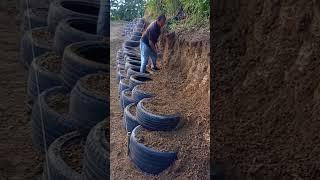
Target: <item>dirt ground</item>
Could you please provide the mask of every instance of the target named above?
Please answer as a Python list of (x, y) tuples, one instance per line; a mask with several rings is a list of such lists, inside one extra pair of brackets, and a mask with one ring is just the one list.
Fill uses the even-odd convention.
[(10, 0), (6, 1), (1, 1), (0, 6), (0, 52), (1, 56), (0, 61), (0, 95), (1, 99), (0, 104), (0, 180), (28, 180), (34, 179), (42, 172), (42, 160), (33, 148), (31, 138), (31, 125), (25, 110), (26, 82), (27, 78), (26, 71), (22, 66), (19, 61), (20, 56), (19, 52), (20, 34), (20, 22), (18, 0)]
[(274, 1), (252, 0), (236, 4), (228, 0), (219, 5), (215, 11), (215, 43), (213, 47), (214, 51), (214, 86), (212, 101), (214, 105), (213, 112), (213, 158), (227, 169), (230, 178), (235, 179), (234, 175), (238, 174), (243, 179), (250, 177), (254, 179), (320, 179), (320, 149), (318, 145), (320, 141), (319, 130), (320, 126), (319, 115), (320, 105), (319, 101), (320, 65), (320, 20), (319, 1), (298, 0), (294, 1)]
[[(161, 71), (154, 73), (152, 76), (154, 83), (150, 83), (151, 89), (164, 100), (164, 98), (173, 100), (170, 102), (176, 102), (174, 105), (178, 106), (182, 115), (183, 122), (179, 129), (175, 134), (178, 144), (180, 144), (179, 150), (178, 159), (173, 165), (163, 172), (156, 176), (147, 175), (137, 169), (127, 156), (127, 140), (125, 131), (122, 127), (122, 113), (120, 112), (119, 101), (115, 77), (116, 73), (115, 64), (115, 55), (119, 47), (113, 46), (111, 52), (113, 67), (111, 71), (111, 94), (112, 98), (111, 109), (111, 174), (111, 179), (126, 179), (130, 178), (141, 179), (209, 179), (209, 146), (210, 141), (209, 138), (210, 131), (209, 130), (209, 99), (210, 91), (209, 74), (210, 70), (209, 63), (209, 30), (205, 28), (195, 29), (189, 31), (177, 32), (177, 35), (171, 34), (169, 38), (162, 38), (160, 46), (162, 47), (163, 57), (164, 64), (161, 65)], [(112, 27), (111, 36), (119, 36), (121, 27), (116, 26)], [(197, 31), (199, 36), (194, 36), (191, 39), (189, 35)], [(124, 38), (120, 37), (116, 42), (120, 45)]]

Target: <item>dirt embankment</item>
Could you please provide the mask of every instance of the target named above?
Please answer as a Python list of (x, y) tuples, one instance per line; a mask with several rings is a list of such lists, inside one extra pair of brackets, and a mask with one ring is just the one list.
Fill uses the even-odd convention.
[(320, 149), (317, 145), (320, 141), (319, 130), (320, 126), (319, 115), (320, 102), (319, 104), (320, 66), (320, 20), (319, 2), (303, 0), (287, 1), (273, 0), (275, 1), (252, 0), (241, 2), (228, 0), (217, 4), (214, 13), (214, 36), (213, 53), (214, 64), (212, 78), (213, 90), (211, 99), (214, 105), (212, 110), (213, 116), (213, 157), (216, 162), (220, 162), (232, 174), (228, 177), (235, 179), (235, 173), (240, 178), (248, 178), (259, 179), (263, 177), (269, 179), (291, 179), (295, 178), (310, 179), (317, 179), (320, 175), (319, 165), (320, 157)]
[[(153, 80), (147, 88), (153, 92), (159, 97), (158, 101), (164, 101), (168, 103), (168, 108), (172, 107), (181, 113), (183, 123), (179, 125), (179, 129), (172, 132), (172, 140), (179, 145), (178, 159), (173, 165), (163, 172), (156, 176), (146, 175), (134, 166), (126, 155), (126, 134), (122, 128), (122, 119), (117, 114), (119, 101), (115, 101), (112, 108), (115, 115), (111, 118), (113, 122), (111, 126), (112, 130), (111, 139), (111, 177), (115, 179), (126, 179), (130, 176), (139, 179), (209, 179), (210, 164), (209, 153), (209, 123), (210, 117), (209, 101), (210, 89), (209, 74), (210, 70), (209, 61), (209, 53), (210, 49), (209, 40), (209, 28), (200, 28), (191, 30), (170, 33), (169, 37), (162, 36), (160, 42), (160, 47), (163, 53), (163, 59), (164, 65), (158, 66), (162, 69), (151, 76)], [(112, 78), (111, 85), (116, 80)], [(198, 35), (193, 35), (196, 31)], [(117, 92), (111, 89), (112, 92)]]

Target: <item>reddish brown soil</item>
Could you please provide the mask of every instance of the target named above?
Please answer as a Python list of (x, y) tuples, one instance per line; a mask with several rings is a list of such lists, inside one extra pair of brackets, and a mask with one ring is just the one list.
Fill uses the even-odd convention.
[(18, 180), (37, 179), (42, 172), (43, 157), (33, 148), (31, 137), (31, 127), (29, 117), (30, 116), (26, 113), (24, 101), (26, 98), (27, 71), (23, 67), (20, 62), (20, 23), (21, 17), (19, 17), (19, 1), (17, 0), (0, 1), (0, 52), (1, 56), (0, 61), (0, 95), (1, 99), (0, 104), (0, 179), (9, 180)]
[(136, 137), (138, 141), (139, 142), (143, 144), (147, 147), (160, 151), (165, 152), (171, 151), (179, 153), (180, 147), (181, 147), (180, 142), (180, 138), (184, 138), (186, 137), (177, 136), (177, 134), (181, 134), (174, 131), (170, 132), (169, 132), (149, 131), (149, 130), (142, 128), (137, 132)]
[(320, 149), (318, 145), (320, 141), (319, 128), (320, 128), (319, 113), (320, 105), (319, 101), (320, 63), (320, 23), (319, 19), (320, 15), (319, 2), (303, 0), (289, 1), (274, 1), (250, 0), (238, 4), (225, 2), (230, 6), (224, 6), (219, 18), (214, 19), (216, 30), (214, 35), (216, 44), (214, 48), (215, 85), (212, 110), (213, 116), (213, 159), (224, 164), (229, 174), (229, 179), (236, 179), (232, 171), (238, 171), (239, 178), (246, 179), (295, 179), (319, 179), (320, 175), (319, 167), (320, 155)]
[(70, 144), (62, 148), (62, 158), (66, 163), (69, 166), (74, 170), (79, 173), (81, 173), (83, 162), (84, 153), (85, 145), (85, 140), (82, 140), (81, 142)]
[(68, 116), (69, 110), (69, 100), (70, 96), (69, 94), (57, 93), (59, 94), (55, 94), (48, 97), (47, 102), (49, 106), (50, 107), (59, 113), (65, 116)]
[(55, 73), (59, 73), (61, 69), (62, 58), (56, 55), (52, 52), (48, 52), (42, 55), (37, 58), (40, 66), (44, 68), (48, 71)]
[[(203, 30), (195, 29), (189, 32), (177, 32), (178, 35), (166, 40), (162, 38), (160, 47), (164, 53), (163, 59), (165, 63), (159, 66), (161, 70), (152, 74), (152, 78), (155, 83), (149, 83), (154, 93), (164, 98), (172, 100), (179, 109), (182, 114), (182, 122), (179, 126), (179, 130), (172, 132), (179, 141), (174, 141), (179, 148), (178, 160), (173, 165), (163, 172), (156, 176), (146, 175), (133, 165), (127, 155), (127, 150), (126, 133), (122, 132), (121, 112), (118, 107), (119, 101), (117, 97), (117, 88), (111, 88), (111, 99), (113, 99), (111, 105), (111, 110), (114, 114), (111, 117), (111, 178), (118, 179), (126, 179), (130, 178), (141, 179), (209, 179), (210, 164), (209, 157), (209, 74), (210, 70), (209, 65), (209, 30), (207, 28)], [(111, 54), (114, 57), (119, 47), (112, 47)], [(190, 34), (194, 34), (202, 31), (203, 33), (197, 33), (197, 39), (190, 39)], [(111, 87), (116, 87), (116, 81), (111, 77)], [(115, 61), (115, 57), (112, 59), (114, 70), (116, 69)], [(154, 136), (159, 139), (161, 135), (159, 134)], [(115, 36), (120, 31), (114, 31)]]
[(109, 96), (110, 92), (109, 84), (109, 75), (106, 73), (98, 73), (100, 74), (93, 75), (86, 78), (82, 78), (81, 81), (82, 82), (84, 87), (90, 91), (98, 95), (103, 96)]
[(54, 34), (50, 33), (50, 32), (43, 28), (39, 28), (41, 29), (36, 29), (32, 30), (32, 39), (36, 42), (47, 45), (47, 46), (52, 47), (54, 42)]

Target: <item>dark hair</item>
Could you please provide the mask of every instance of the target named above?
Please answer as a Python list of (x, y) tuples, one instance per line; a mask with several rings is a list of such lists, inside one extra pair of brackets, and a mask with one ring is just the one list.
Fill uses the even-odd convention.
[(165, 15), (161, 15), (157, 17), (157, 21), (164, 20), (165, 21), (166, 20), (166, 16)]

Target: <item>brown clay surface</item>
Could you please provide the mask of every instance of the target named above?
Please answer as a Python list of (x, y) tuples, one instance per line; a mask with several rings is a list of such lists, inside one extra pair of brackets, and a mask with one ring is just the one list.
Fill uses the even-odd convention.
[(215, 83), (215, 95), (212, 99), (213, 105), (213, 118), (212, 122), (213, 132), (213, 159), (221, 163), (229, 172), (229, 179), (238, 179), (233, 176), (237, 171), (241, 179), (319, 179), (320, 175), (319, 167), (320, 157), (320, 136), (319, 132), (320, 124), (319, 113), (320, 103), (319, 99), (320, 81), (320, 38), (319, 34), (320, 30), (320, 6), (319, 1), (298, 0), (294, 1), (274, 1), (250, 0), (236, 4), (231, 1), (225, 3), (230, 6), (225, 6), (219, 19), (214, 19), (216, 25), (214, 51)]
[(68, 116), (69, 110), (69, 101), (70, 95), (68, 94), (58, 93), (53, 95), (52, 95), (48, 97), (47, 102), (49, 106), (50, 107), (59, 113), (65, 116)]
[(98, 74), (89, 76), (86, 78), (82, 78), (81, 81), (82, 82), (84, 87), (90, 91), (98, 95), (103, 96), (109, 96), (110, 92), (109, 85), (109, 75), (106, 73), (100, 73)]
[[(178, 130), (172, 133), (176, 140), (170, 141), (179, 147), (178, 159), (173, 165), (163, 172), (156, 176), (148, 175), (142, 172), (132, 163), (127, 155), (127, 140), (126, 133), (122, 127), (122, 114), (119, 108), (119, 99), (117, 93), (117, 88), (111, 88), (111, 139), (111, 178), (116, 179), (179, 179), (183, 180), (188, 179), (209, 179), (210, 164), (209, 155), (209, 88), (209, 74), (210, 70), (209, 65), (209, 29), (193, 29), (188, 32), (177, 32), (178, 36), (166, 40), (162, 38), (160, 47), (164, 53), (163, 59), (165, 63), (158, 66), (162, 68), (159, 72), (153, 72), (152, 76), (154, 83), (145, 83), (150, 85), (150, 90), (163, 98), (172, 100), (182, 114), (182, 122), (179, 126)], [(123, 39), (120, 35), (122, 26), (116, 25), (111, 25), (111, 36), (115, 37), (113, 44), (119, 44), (111, 48), (112, 63), (111, 74), (111, 87), (117, 87), (115, 78), (116, 72), (116, 61), (115, 57)], [(192, 45), (190, 42), (194, 40), (190, 38), (190, 34), (199, 36)], [(155, 134), (153, 137), (160, 139), (161, 134)], [(194, 33), (196, 32), (204, 32), (202, 33)]]
[(69, 166), (74, 170), (79, 173), (81, 173), (83, 164), (84, 151), (85, 147), (85, 143), (84, 139), (82, 143), (82, 141), (77, 143), (70, 144), (63, 147), (61, 152), (62, 154), (62, 158), (66, 163)]
[(54, 34), (50, 33), (50, 32), (43, 28), (39, 28), (41, 29), (33, 29), (32, 32), (32, 39), (36, 42), (43, 43), (49, 46), (50, 47), (52, 47), (54, 42)]
[(40, 66), (51, 72), (55, 73), (59, 73), (61, 69), (62, 58), (56, 55), (52, 52), (48, 52), (40, 56), (39, 57), (39, 61), (38, 61)]
[(1, 56), (0, 61), (0, 115), (0, 180), (26, 180), (37, 179), (42, 172), (43, 157), (33, 148), (31, 137), (31, 126), (29, 118), (30, 116), (26, 113), (24, 100), (26, 99), (27, 72), (20, 63), (20, 22), (21, 18), (19, 15), (19, 1), (17, 0), (0, 1), (0, 52)]

